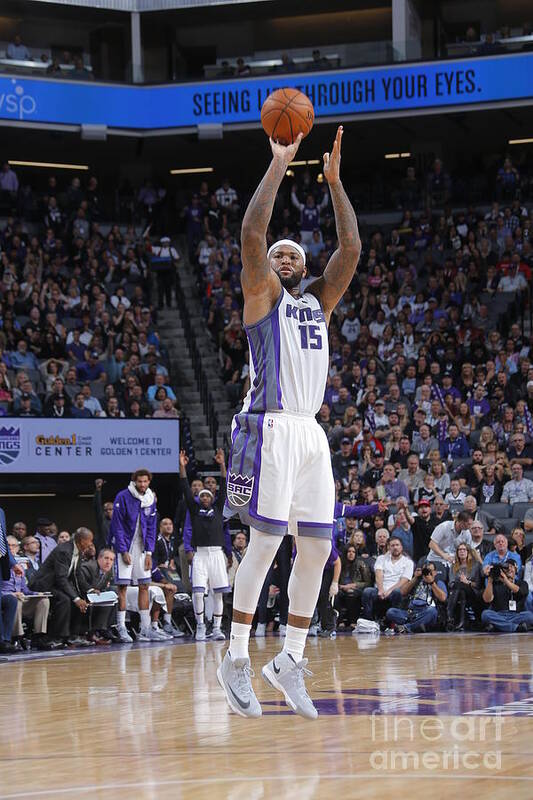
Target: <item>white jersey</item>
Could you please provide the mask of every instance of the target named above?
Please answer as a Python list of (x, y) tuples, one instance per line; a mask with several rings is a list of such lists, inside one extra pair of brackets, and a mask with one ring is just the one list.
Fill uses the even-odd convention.
[(268, 315), (253, 325), (245, 326), (250, 348), (250, 388), (244, 401), (242, 412), (251, 414), (284, 410), (313, 416), (317, 414), (323, 401), (329, 366), (329, 352), (326, 320), (318, 299), (311, 293), (305, 292), (301, 298), (295, 298), (283, 288), (278, 302)]

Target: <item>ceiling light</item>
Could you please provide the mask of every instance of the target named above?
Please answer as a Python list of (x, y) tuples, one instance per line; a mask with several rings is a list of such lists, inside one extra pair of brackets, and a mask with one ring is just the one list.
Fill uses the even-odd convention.
[(69, 164), (64, 163), (42, 162), (9, 160), (8, 163), (13, 166), (26, 167), (32, 167), (54, 169), (84, 170), (85, 171), (89, 170), (89, 165)]
[(525, 138), (521, 139), (517, 139), (509, 140), (508, 143), (510, 145), (515, 145), (533, 143), (533, 138)]
[(185, 168), (171, 169), (170, 172), (171, 175), (195, 174), (204, 173), (210, 173), (214, 172), (214, 167), (192, 167), (190, 168)]

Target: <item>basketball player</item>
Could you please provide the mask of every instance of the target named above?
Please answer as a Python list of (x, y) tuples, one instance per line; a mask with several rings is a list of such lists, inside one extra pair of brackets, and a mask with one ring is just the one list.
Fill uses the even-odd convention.
[(322, 276), (308, 286), (302, 296), (298, 288), (306, 273), (306, 253), (300, 245), (288, 240), (278, 241), (267, 250), (266, 235), (277, 192), (288, 166), (295, 156), (302, 137), (286, 147), (271, 140), (272, 160), (244, 215), (241, 238), (243, 270), (244, 322), (250, 346), (250, 387), (241, 412), (234, 417), (225, 514), (226, 518), (238, 514), (242, 522), (250, 525), (250, 544), (235, 578), (233, 617), (229, 648), (217, 673), (230, 707), (241, 716), (260, 717), (261, 708), (252, 688), (248, 647), (250, 628), (264, 580), (284, 534), (297, 535), (297, 552), (288, 587), (289, 611), (283, 650), (262, 669), (263, 677), (283, 694), (290, 709), (311, 720), (318, 716), (303, 682), (306, 664), (303, 654), (308, 630), (321, 585), (323, 569), (330, 553), (335, 495), (327, 435), (314, 419), (323, 400), (329, 364), (327, 328), (331, 313), (353, 279), (361, 248), (355, 212), (340, 180), (342, 127), (338, 129), (331, 153), (325, 153), (323, 170), (331, 193), (339, 243)]
[(125, 626), (127, 586), (139, 584), (138, 601), (141, 624), (139, 641), (162, 639), (162, 635), (151, 627), (148, 587), (151, 581), (152, 555), (155, 546), (157, 527), (157, 516), (155, 495), (149, 487), (152, 477), (148, 469), (138, 469), (133, 474), (127, 489), (120, 491), (115, 498), (109, 532), (108, 543), (116, 552), (115, 570), (118, 593), (117, 630), (120, 641), (126, 643), (133, 642)]
[[(212, 589), (214, 596), (214, 606), (212, 639), (217, 641), (226, 639), (221, 627), (223, 611), (223, 593), (230, 592), (228, 569), (231, 563), (231, 540), (225, 541), (225, 527), (223, 513), (226, 494), (223, 482), (216, 500), (210, 489), (203, 489), (199, 492), (197, 504), (189, 486), (186, 469), (189, 460), (184, 450), (181, 449), (179, 458), (180, 470), (180, 483), (191, 519), (192, 531), (189, 539), (184, 533), (184, 543), (188, 560), (192, 565), (191, 577), (193, 597), (193, 604), (197, 626), (195, 637), (197, 641), (205, 641), (207, 637), (204, 613), (204, 596), (207, 588)], [(215, 460), (219, 466), (222, 482), (226, 477), (226, 467), (223, 449), (216, 451)], [(223, 555), (225, 547), (227, 557)]]

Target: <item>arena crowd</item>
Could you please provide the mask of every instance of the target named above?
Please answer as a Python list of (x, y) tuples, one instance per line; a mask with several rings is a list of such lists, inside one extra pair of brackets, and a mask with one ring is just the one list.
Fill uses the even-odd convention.
[[(494, 175), (492, 192), (483, 205), (455, 210), (451, 204), (455, 179), (438, 159), (422, 180), (410, 166), (396, 194), (401, 208), (396, 223), (376, 229), (363, 228), (364, 250), (356, 277), (333, 316), (330, 327), (330, 372), (324, 401), (317, 418), (329, 440), (337, 492), (334, 535), (312, 632), (329, 637), (337, 630), (383, 630), (389, 634), (448, 629), (528, 630), (533, 623), (533, 584), (530, 537), (533, 526), (533, 340), (528, 329), (531, 268), (531, 176), (505, 156)], [(179, 414), (168, 374), (168, 359), (157, 331), (157, 306), (172, 304), (172, 272), (180, 258), (169, 240), (151, 243), (115, 225), (104, 234), (95, 177), (84, 186), (75, 181), (61, 193), (53, 180), (42, 199), (43, 225), (31, 236), (22, 220), (10, 219), (0, 233), (1, 260), (0, 403), (5, 415), (142, 417)], [(229, 180), (216, 189), (203, 183), (183, 211), (189, 261), (197, 276), (200, 300), (219, 360), (228, 399), (237, 409), (249, 385), (247, 345), (242, 323), (239, 232), (244, 202)], [(113, 587), (115, 554), (106, 548), (113, 498), (104, 498), (101, 485), (96, 487), (98, 531), (57, 532), (53, 520), (40, 519), (34, 535), (21, 521), (7, 527), (9, 549), (16, 560), (46, 580), (26, 575), (26, 583), (53, 588), (44, 565), (58, 542), (76, 541), (79, 571), (87, 574), (75, 597), (84, 601), (97, 578), (104, 589)], [(159, 521), (158, 556), (152, 562), (151, 620), (162, 638), (194, 631), (190, 610), (184, 501), (178, 502), (175, 518)], [(333, 217), (326, 186), (306, 172), (278, 198), (268, 239), (292, 238), (306, 247), (310, 280), (321, 274), (336, 244)], [(69, 620), (59, 640), (47, 634), (45, 624), (53, 597), (34, 598), (26, 607), (24, 581), (18, 570), (2, 584), (2, 605), (12, 595), (22, 606), (13, 635), (22, 647), (30, 636), (36, 647), (76, 646), (114, 640), (113, 607), (100, 616), (69, 606)], [(282, 543), (263, 590), (258, 609), (256, 636), (274, 628), (283, 634), (292, 551), (290, 539)], [(228, 557), (230, 585), (246, 549), (246, 531), (237, 530)], [(189, 473), (194, 497), (205, 487), (216, 498), (216, 479), (206, 478), (206, 486), (193, 471)], [(6, 166), (0, 188), (9, 193), (11, 167)], [(135, 622), (135, 592), (128, 606)], [(23, 608), (34, 611), (27, 626)], [(232, 605), (227, 593), (225, 617)]]

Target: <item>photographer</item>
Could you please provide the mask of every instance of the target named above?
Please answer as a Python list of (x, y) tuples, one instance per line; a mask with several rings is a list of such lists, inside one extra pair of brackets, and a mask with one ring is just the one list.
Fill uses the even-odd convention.
[(481, 617), (483, 623), (487, 631), (518, 632), (526, 632), (533, 628), (533, 613), (524, 610), (525, 601), (528, 594), (528, 584), (524, 581), (516, 581), (517, 571), (517, 566), (514, 560), (509, 560), (501, 564), (497, 563), (492, 565), (489, 569), (486, 586), (482, 595), (484, 602), (490, 604), (490, 608), (483, 611)]
[(389, 633), (408, 633), (425, 632), (436, 627), (438, 620), (438, 603), (445, 603), (447, 596), (447, 591), (444, 582), (438, 579), (436, 568), (434, 562), (426, 562), (422, 567), (415, 570), (413, 577), (401, 592), (409, 597), (409, 602), (407, 610), (395, 607), (389, 608), (386, 613), (386, 621), (396, 626), (396, 630), (389, 628)]
[(489, 552), (485, 557), (483, 561), (483, 571), (486, 577), (489, 574), (491, 566), (495, 564), (501, 565), (507, 561), (512, 560), (516, 563), (517, 569), (517, 574), (520, 576), (522, 569), (522, 562), (519, 554), (511, 551), (509, 548), (509, 543), (507, 537), (503, 534), (497, 534), (493, 541), (494, 549)]

